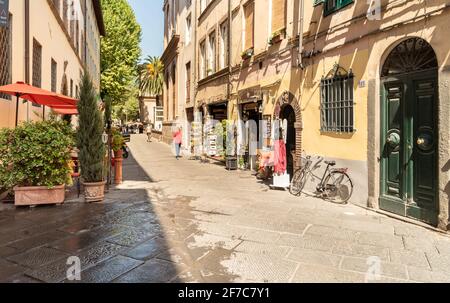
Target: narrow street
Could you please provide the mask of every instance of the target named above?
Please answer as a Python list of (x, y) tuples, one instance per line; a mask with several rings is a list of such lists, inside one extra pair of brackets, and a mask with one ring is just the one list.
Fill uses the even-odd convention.
[(81, 282), (364, 282), (370, 266), (370, 257), (378, 257), (380, 261), (381, 279), (372, 282), (450, 282), (450, 238), (446, 235), (384, 216), (352, 205), (338, 206), (313, 198), (297, 198), (284, 191), (273, 191), (259, 182), (249, 172), (235, 171), (229, 172), (219, 165), (202, 163), (184, 158), (177, 161), (168, 146), (159, 142), (147, 143), (144, 135), (134, 135), (130, 144), (132, 157), (124, 161), (124, 183), (107, 193), (105, 204), (84, 204), (81, 199), (74, 199), (61, 206), (38, 207), (31, 209), (3, 205), (0, 214), (0, 282), (66, 282), (67, 258), (74, 255), (80, 258), (82, 267)]

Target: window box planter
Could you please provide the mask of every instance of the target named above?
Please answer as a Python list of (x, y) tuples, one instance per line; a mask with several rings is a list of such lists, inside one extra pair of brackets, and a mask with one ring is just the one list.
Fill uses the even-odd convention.
[(58, 204), (63, 204), (65, 199), (65, 185), (60, 185), (49, 188), (45, 186), (40, 186), (22, 187), (18, 186), (14, 188), (15, 198), (15, 206), (33, 206), (37, 205)]
[(244, 60), (246, 60), (250, 58), (254, 55), (254, 48), (251, 48), (246, 50), (241, 53), (241, 58)]
[(270, 45), (273, 45), (278, 43), (282, 41), (285, 35), (285, 29), (283, 29), (273, 32), (268, 41), (269, 46)]

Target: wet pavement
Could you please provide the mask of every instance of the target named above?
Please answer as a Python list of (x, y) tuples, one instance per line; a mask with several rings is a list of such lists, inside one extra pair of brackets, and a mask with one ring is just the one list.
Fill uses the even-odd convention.
[(16, 208), (8, 204), (0, 204), (0, 282), (74, 282), (67, 279), (68, 258), (78, 257), (81, 264), (81, 282), (113, 282), (117, 283), (152, 282), (366, 282), (374, 258), (378, 263), (376, 276), (369, 278), (374, 282), (450, 282), (450, 238), (446, 235), (381, 215), (352, 205), (340, 206), (312, 198), (295, 198), (287, 192), (270, 190), (266, 185), (258, 182), (250, 173), (241, 171), (227, 171), (221, 166), (187, 159), (175, 160), (168, 146), (157, 142), (147, 144), (145, 136), (135, 135), (130, 144), (133, 157), (124, 161), (124, 184), (109, 190), (105, 203), (85, 204), (71, 192), (65, 205), (30, 208)]

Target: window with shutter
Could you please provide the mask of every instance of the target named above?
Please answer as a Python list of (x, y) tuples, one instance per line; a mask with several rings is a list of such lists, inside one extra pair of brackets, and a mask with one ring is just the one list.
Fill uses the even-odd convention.
[(216, 45), (215, 32), (211, 33), (213, 34), (210, 34), (208, 42), (209, 47), (208, 48), (208, 65), (207, 76), (208, 76), (216, 72)]
[[(5, 46), (0, 48), (0, 86), (9, 84), (12, 82), (11, 63), (12, 46), (11, 45), (11, 36), (12, 32), (11, 27), (11, 21), (12, 17), (10, 14), (9, 19), (9, 27), (0, 27), (0, 45)], [(6, 94), (0, 94), (0, 98), (3, 99), (11, 100), (11, 96)]]
[(206, 70), (206, 52), (205, 41), (202, 41), (200, 44), (200, 49), (199, 68), (199, 79), (201, 79), (205, 78)]
[(348, 5), (354, 2), (353, 0), (323, 0), (324, 4), (324, 15), (326, 16), (334, 12), (339, 10)]
[(219, 69), (224, 69), (227, 65), (228, 67), (228, 21), (226, 21), (221, 24), (220, 29), (220, 56)]
[(51, 62), (51, 91), (53, 92), (57, 92), (57, 63), (52, 57)]
[(252, 48), (254, 45), (254, 1), (251, 1), (251, 2), (244, 6), (245, 26), (245, 42), (244, 49), (246, 50)]
[(275, 32), (284, 29), (286, 25), (286, 0), (272, 0), (272, 32)]
[[(33, 67), (32, 74), (32, 85), (36, 87), (41, 87), (42, 83), (42, 47), (39, 42), (38, 43), (36, 39), (33, 39), (33, 62), (32, 69)], [(32, 103), (34, 104), (33, 105), (37, 107), (41, 107), (41, 105)]]
[(190, 91), (191, 83), (191, 64), (189, 61), (186, 65), (186, 103), (189, 103), (190, 101), (191, 89)]

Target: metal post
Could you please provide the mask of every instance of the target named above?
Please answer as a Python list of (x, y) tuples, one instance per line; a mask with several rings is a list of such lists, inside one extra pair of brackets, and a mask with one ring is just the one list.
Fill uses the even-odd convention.
[(107, 121), (108, 139), (108, 176), (107, 189), (109, 190), (112, 178), (112, 174), (111, 159), (111, 121), (109, 120)]
[(15, 125), (17, 128), (18, 124), (18, 119), (19, 103), (19, 96), (20, 96), (17, 92), (16, 97), (17, 97), (16, 104), (16, 112)]

